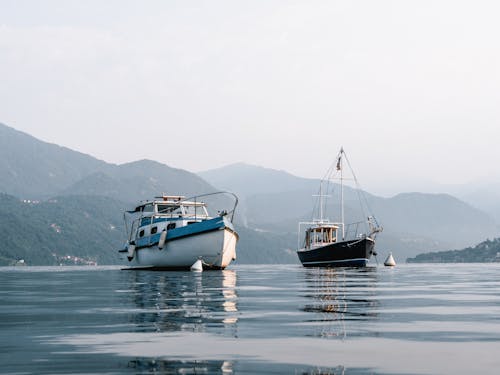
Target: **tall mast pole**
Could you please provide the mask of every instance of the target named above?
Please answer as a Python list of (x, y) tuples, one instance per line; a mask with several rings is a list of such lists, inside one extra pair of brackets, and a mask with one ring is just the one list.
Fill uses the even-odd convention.
[(323, 198), (322, 191), (322, 187), (323, 181), (321, 181), (320, 186), (319, 198), (320, 214), (320, 222), (323, 223), (323, 205), (322, 196)]
[(343, 183), (343, 169), (342, 162), (343, 148), (341, 148), (340, 153), (338, 164), (338, 165), (340, 169), (340, 174), (341, 194), (341, 213), (342, 233), (342, 240), (346, 239), (345, 238), (345, 234), (344, 213), (344, 204)]

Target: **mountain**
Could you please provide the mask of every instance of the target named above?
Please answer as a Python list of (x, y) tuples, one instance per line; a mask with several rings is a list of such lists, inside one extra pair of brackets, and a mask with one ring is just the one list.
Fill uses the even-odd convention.
[(474, 188), (466, 192), (462, 192), (459, 196), (462, 200), (483, 211), (487, 213), (496, 220), (497, 223), (500, 223), (500, 185), (492, 185)]
[(469, 247), (461, 250), (455, 250), (436, 252), (431, 252), (417, 255), (416, 257), (407, 259), (408, 263), (465, 263), (478, 262), (483, 263), (500, 262), (500, 238), (495, 238), (497, 239), (484, 241), (473, 247)]
[(211, 192), (216, 189), (193, 173), (148, 160), (144, 160), (118, 165), (108, 163), (70, 149), (41, 141), (29, 135), (1, 124), (0, 126), (0, 191), (20, 198), (34, 200), (46, 199), (58, 195), (93, 195), (106, 196), (126, 202), (136, 202), (143, 199), (149, 199), (162, 193), (190, 195)]
[(452, 246), (470, 245), (498, 233), (498, 228), (492, 218), (483, 212), (456, 198), (446, 194), (403, 193), (387, 199), (372, 199), (370, 205), (386, 228), (390, 228), (390, 232), (401, 233), (411, 233), (418, 234), (441, 241), (446, 242)]
[(239, 234), (240, 238), (237, 247), (237, 255), (236, 264), (283, 264), (300, 263), (295, 251), (296, 245), (296, 237), (280, 233), (270, 232), (250, 228), (240, 225), (236, 225), (235, 228)]
[(217, 189), (207, 183), (197, 175), (184, 170), (172, 168), (160, 163), (149, 160), (141, 160), (135, 162), (119, 165), (112, 165), (106, 173), (102, 172), (95, 172), (76, 182), (67, 188), (61, 191), (60, 194), (67, 195), (99, 195), (111, 197), (119, 197), (121, 201), (131, 202), (135, 202), (146, 199), (150, 199), (163, 193), (174, 195), (179, 194), (188, 196), (198, 194), (212, 192)]
[(109, 164), (85, 154), (71, 150), (67, 148), (41, 141), (25, 133), (16, 130), (0, 123), (0, 177), (0, 191), (28, 199), (35, 199), (46, 198), (57, 194), (63, 187), (67, 187), (79, 180), (97, 171), (105, 171), (109, 169)]
[(236, 163), (227, 166), (197, 173), (198, 175), (211, 184), (225, 190), (236, 192), (242, 197), (259, 194), (266, 194), (279, 193), (302, 189), (310, 189), (315, 190), (319, 187), (317, 180), (298, 177), (284, 171), (271, 169), (242, 163)]

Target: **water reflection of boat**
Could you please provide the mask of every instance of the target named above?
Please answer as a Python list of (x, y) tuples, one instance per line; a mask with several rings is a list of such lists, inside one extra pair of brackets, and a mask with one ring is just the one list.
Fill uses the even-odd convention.
[(169, 360), (146, 358), (137, 358), (128, 362), (127, 367), (133, 369), (139, 373), (168, 374), (228, 374), (233, 373), (233, 362), (227, 361), (221, 361), (213, 360), (209, 361), (205, 360), (193, 361)]
[(308, 269), (305, 275), (306, 287), (307, 287), (305, 296), (309, 302), (302, 307), (302, 311), (307, 312), (307, 323), (317, 325), (319, 330), (318, 335), (323, 336), (346, 337), (350, 329), (345, 325), (362, 320), (371, 320), (377, 318), (376, 308), (378, 304), (375, 287), (377, 278), (376, 268), (372, 267), (354, 268), (347, 271), (335, 268), (326, 268)]
[(135, 330), (146, 332), (150, 331), (167, 332), (183, 331), (221, 333), (234, 336), (236, 332), (239, 312), (237, 304), (238, 298), (236, 291), (237, 273), (233, 270), (224, 270), (218, 273), (206, 273), (193, 275), (189, 272), (161, 273), (142, 271), (130, 274), (131, 282), (129, 295), (133, 299), (133, 303), (136, 308), (130, 310), (130, 322), (135, 325)]

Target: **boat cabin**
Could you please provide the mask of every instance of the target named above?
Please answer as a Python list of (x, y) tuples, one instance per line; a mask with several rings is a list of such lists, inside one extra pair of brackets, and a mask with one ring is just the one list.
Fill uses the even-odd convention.
[(338, 225), (330, 224), (321, 224), (310, 227), (306, 230), (305, 235), (305, 248), (310, 249), (327, 245), (333, 243), (337, 242), (337, 231), (340, 227)]
[(134, 216), (129, 233), (129, 241), (133, 241), (145, 237), (152, 236), (164, 230), (169, 230), (186, 226), (195, 223), (210, 219), (205, 203), (200, 201), (187, 201), (184, 196), (161, 196), (152, 201), (148, 201), (139, 205), (132, 211), (126, 212)]
[[(184, 196), (164, 196), (160, 197), (156, 197), (155, 201), (150, 201), (137, 206), (133, 212), (142, 214), (142, 216), (153, 216), (173, 218), (187, 218), (194, 217), (198, 219), (208, 218), (208, 214), (205, 202), (186, 201)], [(156, 199), (161, 198), (161, 201)]]

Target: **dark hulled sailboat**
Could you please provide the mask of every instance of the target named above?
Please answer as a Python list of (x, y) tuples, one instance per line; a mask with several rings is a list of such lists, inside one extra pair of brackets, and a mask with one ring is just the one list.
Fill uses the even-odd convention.
[[(319, 210), (320, 218), (312, 221), (299, 223), (299, 242), (301, 237), (301, 229), (307, 225), (303, 242), (303, 247), (297, 250), (298, 256), (304, 267), (366, 267), (371, 255), (376, 255), (374, 248), (376, 234), (382, 230), (373, 216), (365, 216), (367, 221), (348, 224), (347, 228), (353, 227), (355, 230), (347, 230), (344, 221), (344, 180), (343, 169), (345, 160), (351, 170), (358, 192), (362, 194), (353, 171), (342, 147), (336, 159), (335, 168), (331, 167), (320, 185), (319, 200)], [(332, 222), (324, 218), (324, 198), (329, 196), (322, 194), (323, 184), (328, 183), (336, 178), (338, 171), (340, 182), (340, 222)]]

